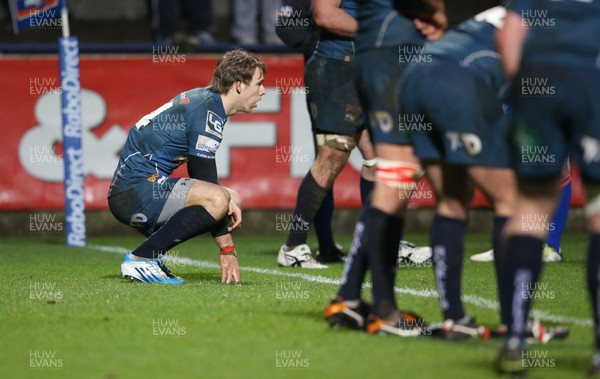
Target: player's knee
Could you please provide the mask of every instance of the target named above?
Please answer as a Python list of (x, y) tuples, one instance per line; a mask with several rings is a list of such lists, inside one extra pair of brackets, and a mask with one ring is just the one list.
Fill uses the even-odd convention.
[(242, 199), (240, 194), (236, 191), (229, 188), (226, 188), (227, 192), (228, 191), (230, 198), (238, 207), (238, 208), (242, 209)]
[(440, 199), (437, 206), (437, 210), (438, 214), (454, 219), (465, 220), (467, 219), (467, 204), (461, 199), (445, 196)]
[(508, 217), (512, 216), (516, 202), (517, 198), (516, 188), (508, 186), (500, 189), (500, 190), (493, 193), (489, 196), (492, 207), (496, 216), (503, 216)]
[(227, 214), (229, 207), (230, 194), (225, 188), (215, 184), (203, 183), (196, 183), (190, 191), (186, 205), (201, 205), (217, 220), (221, 219)]
[(349, 158), (350, 152), (342, 150), (339, 150), (324, 146), (319, 146), (317, 156), (311, 168), (311, 172), (318, 184), (324, 188), (331, 188), (335, 179), (345, 166)]
[(228, 213), (229, 209), (229, 204), (231, 197), (228, 191), (223, 187), (218, 186), (218, 190), (216, 190), (212, 198), (211, 196), (211, 202), (215, 213), (214, 217), (218, 220), (224, 217)]

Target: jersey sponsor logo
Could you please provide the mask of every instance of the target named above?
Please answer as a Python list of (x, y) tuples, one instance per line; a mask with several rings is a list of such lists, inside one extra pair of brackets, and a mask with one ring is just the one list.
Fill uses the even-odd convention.
[(215, 113), (209, 110), (206, 116), (206, 126), (205, 128), (206, 132), (214, 135), (221, 139), (223, 131), (223, 120)]
[(209, 137), (204, 136), (199, 134), (198, 139), (196, 145), (196, 149), (202, 151), (209, 152), (215, 154), (220, 145), (220, 142)]

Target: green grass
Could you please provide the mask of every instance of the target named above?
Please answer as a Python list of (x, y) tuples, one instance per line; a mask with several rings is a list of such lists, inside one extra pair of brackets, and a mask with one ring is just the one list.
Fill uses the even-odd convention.
[[(60, 238), (5, 239), (0, 245), (0, 289), (0, 378), (263, 378), (404, 377), (427, 378), (484, 378), (494, 376), (492, 365), (499, 342), (475, 340), (454, 343), (428, 338), (407, 339), (371, 336), (360, 332), (329, 329), (322, 316), (322, 310), (338, 287), (287, 275), (293, 273), (336, 279), (341, 278), (341, 264), (319, 271), (276, 268), (276, 253), (285, 236), (271, 237), (237, 237), (236, 241), (242, 266), (272, 270), (265, 272), (243, 268), (241, 285), (221, 285), (219, 268), (203, 268), (181, 264), (171, 265), (172, 270), (189, 280), (182, 286), (133, 284), (120, 278), (119, 267), (122, 255), (85, 248), (66, 248)], [(534, 307), (549, 314), (590, 320), (590, 308), (585, 290), (584, 260), (587, 238), (583, 235), (565, 235), (563, 243), (564, 263), (546, 265), (542, 280), (548, 298), (537, 301)], [(593, 327), (570, 324), (571, 334), (568, 340), (531, 347), (547, 357), (544, 363), (554, 367), (528, 370), (529, 378), (570, 378), (582, 376), (592, 351)], [(466, 258), (463, 279), (464, 294), (496, 300), (495, 277), (492, 264), (471, 262)], [(202, 237), (185, 243), (173, 249), (173, 256), (218, 263), (218, 252), (210, 239)], [(436, 289), (431, 267), (400, 268), (396, 286), (417, 290)], [(428, 320), (439, 321), (441, 317), (437, 298), (398, 294), (398, 305), (418, 312)], [(467, 303), (467, 311), (484, 324), (498, 325), (498, 311)], [(466, 256), (489, 249), (487, 235), (468, 235)], [(135, 248), (142, 238), (95, 238), (89, 243)], [(31, 354), (53, 354), (51, 359), (39, 359), (38, 363), (59, 365), (63, 367), (32, 367)], [(427, 242), (425, 234), (410, 238), (421, 244)], [(350, 236), (338, 238), (345, 246), (349, 246)], [(302, 367), (279, 367), (292, 364)]]

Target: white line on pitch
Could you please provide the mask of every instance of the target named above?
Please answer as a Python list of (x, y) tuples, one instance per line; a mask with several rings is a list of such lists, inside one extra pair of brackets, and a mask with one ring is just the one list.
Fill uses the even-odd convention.
[[(290, 272), (283, 270), (270, 269), (254, 267), (240, 267), (240, 270), (261, 274), (296, 278), (311, 282), (336, 285), (341, 285), (341, 280), (329, 278), (324, 276)], [(583, 319), (567, 316), (555, 315), (548, 312), (533, 309), (531, 312), (532, 316), (544, 321), (590, 327), (593, 326), (592, 320), (588, 319)], [(162, 258), (168, 262), (181, 265), (186, 265), (204, 268), (220, 268), (219, 264), (212, 262), (204, 261), (183, 257), (175, 257), (167, 255)], [(491, 300), (473, 295), (463, 295), (463, 302), (471, 304), (483, 308), (496, 310), (500, 308), (497, 301)], [(434, 290), (420, 290), (408, 288), (395, 287), (395, 292), (401, 294), (409, 295), (418, 297), (437, 298), (439, 294)], [(132, 250), (121, 247), (97, 245), (87, 245), (88, 248), (100, 251), (123, 254)], [(366, 282), (362, 287), (370, 288), (371, 284)]]

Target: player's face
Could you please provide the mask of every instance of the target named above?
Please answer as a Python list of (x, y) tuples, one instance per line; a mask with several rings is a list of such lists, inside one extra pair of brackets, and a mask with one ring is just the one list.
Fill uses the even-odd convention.
[(257, 105), (266, 91), (263, 85), (264, 77), (262, 71), (258, 68), (256, 68), (251, 81), (249, 84), (242, 84), (242, 89), (241, 93), (242, 97), (242, 112), (251, 112)]

